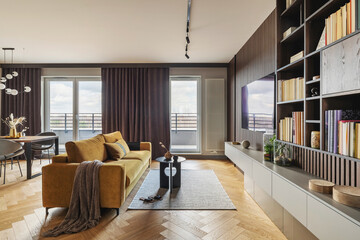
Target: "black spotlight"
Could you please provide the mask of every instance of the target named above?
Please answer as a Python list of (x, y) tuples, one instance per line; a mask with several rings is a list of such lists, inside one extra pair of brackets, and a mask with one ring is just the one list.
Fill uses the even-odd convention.
[(185, 56), (188, 60), (190, 58), (188, 54), (187, 53), (186, 51)]

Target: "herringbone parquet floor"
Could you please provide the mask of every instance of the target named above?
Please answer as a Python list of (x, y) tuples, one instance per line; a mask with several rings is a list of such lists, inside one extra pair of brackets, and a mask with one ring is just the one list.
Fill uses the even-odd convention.
[[(126, 202), (121, 209), (120, 214), (117, 218), (114, 210), (103, 210), (101, 222), (97, 227), (81, 233), (70, 235), (63, 235), (58, 239), (130, 239), (134, 240), (159, 239), (183, 239), (187, 240), (196, 239), (222, 239), (226, 240), (237, 239), (286, 239), (280, 231), (269, 219), (261, 209), (243, 189), (243, 176), (229, 161), (201, 160), (189, 160), (183, 163), (183, 169), (213, 169), (231, 199), (237, 208), (237, 211), (142, 211), (138, 210), (126, 211), (136, 191), (140, 186), (142, 180), (130, 195)], [(41, 202), (41, 176), (30, 180), (21, 179), (18, 170), (14, 165), (14, 170), (8, 170), (7, 185), (0, 185), (0, 239), (40, 239), (40, 233), (60, 223), (66, 213), (66, 209), (50, 209), (50, 213), (45, 220), (45, 212)], [(35, 173), (39, 168), (39, 163), (34, 163)], [(158, 164), (154, 162), (150, 168), (158, 168)], [(25, 171), (25, 162), (21, 161), (22, 166)], [(43, 166), (48, 162), (43, 161)]]

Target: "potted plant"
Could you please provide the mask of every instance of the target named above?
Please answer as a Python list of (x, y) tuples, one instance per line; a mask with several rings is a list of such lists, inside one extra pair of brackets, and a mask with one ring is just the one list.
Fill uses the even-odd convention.
[(267, 161), (273, 161), (274, 151), (274, 142), (276, 138), (276, 135), (275, 135), (272, 137), (265, 143), (264, 148), (264, 160)]
[(292, 162), (292, 159), (290, 158), (291, 154), (291, 151), (290, 146), (286, 145), (286, 144), (275, 141), (274, 142), (274, 150), (275, 156), (274, 160), (275, 164), (283, 166), (291, 166)]

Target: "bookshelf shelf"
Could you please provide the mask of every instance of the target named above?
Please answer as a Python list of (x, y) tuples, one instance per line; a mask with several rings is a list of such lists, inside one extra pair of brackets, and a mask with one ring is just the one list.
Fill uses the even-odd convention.
[(305, 147), (302, 145), (296, 144), (291, 142), (280, 140), (275, 140), (278, 142), (286, 144), (293, 146), (300, 147)]
[(278, 72), (282, 71), (286, 71), (292, 68), (295, 68), (301, 66), (301, 64), (305, 63), (304, 62), (304, 58), (302, 58), (294, 62), (288, 64), (282, 67), (277, 70)]
[(332, 13), (338, 9), (343, 5), (348, 2), (350, 1), (348, 0), (330, 0), (327, 2), (321, 7), (307, 18), (306, 19), (307, 22), (318, 20), (320, 20), (327, 17)]
[(283, 17), (289, 16), (295, 13), (297, 9), (297, 8), (302, 2), (302, 0), (297, 0), (295, 1), (287, 8), (282, 12), (280, 16)]
[(355, 90), (351, 91), (347, 91), (331, 94), (322, 95), (322, 98), (326, 100), (329, 99), (333, 98), (337, 98), (345, 96), (354, 95), (358, 95), (360, 94), (360, 90)]
[(289, 35), (285, 38), (283, 38), (280, 42), (280, 43), (284, 44), (282, 43), (287, 43), (298, 40), (299, 37), (304, 37), (304, 24), (301, 25), (297, 28)]
[(320, 96), (316, 96), (314, 97), (307, 97), (306, 100), (307, 101), (319, 100), (321, 97)]
[(319, 120), (306, 120), (305, 122), (308, 124), (319, 124), (322, 122)]
[(314, 84), (315, 83), (319, 83), (320, 81), (320, 79), (316, 79), (314, 80), (313, 80), (305, 82), (307, 85)]
[(333, 42), (321, 48), (311, 52), (304, 57), (307, 58), (312, 56), (316, 54), (320, 54), (320, 52), (332, 46), (342, 42), (343, 41), (359, 33), (360, 33), (360, 32), (359, 28), (358, 30), (355, 30), (355, 32), (349, 34), (336, 41)]
[(287, 101), (277, 102), (278, 105), (289, 104), (302, 102), (305, 100), (303, 99), (299, 99), (295, 100)]
[(279, 140), (275, 140), (278, 142), (290, 145), (291, 146), (300, 147), (304, 149), (313, 151), (318, 153), (327, 154), (334, 157), (341, 158), (348, 160), (350, 160), (356, 162), (360, 162), (360, 159), (354, 158), (349, 156), (337, 154), (321, 150), (322, 149), (317, 149), (306, 146), (300, 145), (285, 141)]

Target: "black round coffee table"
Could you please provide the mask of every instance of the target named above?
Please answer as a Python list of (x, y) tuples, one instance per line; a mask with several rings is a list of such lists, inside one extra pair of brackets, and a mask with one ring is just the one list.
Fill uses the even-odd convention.
[[(178, 156), (178, 159), (174, 161), (174, 157), (168, 160), (164, 157), (160, 157), (156, 158), (156, 161), (160, 162), (160, 188), (167, 188), (170, 190), (170, 194), (172, 192), (173, 188), (177, 188), (181, 186), (181, 162), (185, 161), (187, 159), (186, 158)], [(169, 168), (169, 172), (168, 176), (165, 171), (168, 167)], [(175, 168), (175, 172), (173, 175), (173, 168)]]

